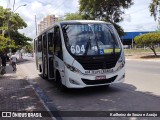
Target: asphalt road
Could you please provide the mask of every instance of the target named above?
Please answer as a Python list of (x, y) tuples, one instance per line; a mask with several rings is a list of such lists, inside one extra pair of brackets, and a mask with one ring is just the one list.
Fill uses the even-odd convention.
[(126, 78), (125, 83), (133, 85), (136, 87), (136, 91), (147, 92), (151, 93), (149, 94), (159, 95), (160, 97), (160, 62), (142, 61), (127, 61), (126, 64)]
[[(64, 93), (59, 91), (57, 87), (54, 82), (45, 80), (39, 77), (38, 72), (35, 67), (34, 61), (29, 61), (18, 65), (20, 66), (17, 68), (23, 70), (26, 77), (29, 81), (36, 83), (43, 92), (47, 98), (45, 103), (49, 106), (53, 106), (56, 110), (67, 111), (160, 111), (160, 62), (152, 62), (126, 61), (126, 79), (124, 83), (116, 84), (109, 87), (95, 87), (83, 89), (71, 89)], [(96, 117), (88, 117), (82, 118), (76, 117), (70, 118), (66, 117), (62, 119), (69, 120), (100, 120), (150, 120), (155, 119), (159, 120), (160, 118), (146, 117), (132, 117), (128, 118), (118, 117), (100, 117), (102, 118)]]

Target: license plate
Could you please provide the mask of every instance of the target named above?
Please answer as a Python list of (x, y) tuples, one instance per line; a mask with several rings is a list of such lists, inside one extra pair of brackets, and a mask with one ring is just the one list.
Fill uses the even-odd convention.
[(96, 76), (95, 80), (96, 79), (97, 80), (106, 79), (106, 76)]

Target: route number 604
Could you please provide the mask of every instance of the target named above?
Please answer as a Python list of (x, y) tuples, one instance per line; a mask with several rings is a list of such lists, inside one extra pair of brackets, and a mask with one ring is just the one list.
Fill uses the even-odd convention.
[(76, 54), (75, 53), (77, 54), (86, 52), (85, 51), (84, 45), (81, 46), (77, 45), (74, 46), (73, 44), (70, 49), (72, 54)]

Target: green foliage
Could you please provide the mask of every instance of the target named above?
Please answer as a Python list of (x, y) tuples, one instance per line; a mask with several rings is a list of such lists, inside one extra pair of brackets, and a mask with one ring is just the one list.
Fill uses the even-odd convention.
[(160, 5), (160, 1), (158, 0), (152, 0), (152, 2), (151, 2), (149, 7), (150, 9), (151, 16), (153, 16), (156, 21), (156, 17), (158, 12), (158, 6)]
[(82, 20), (82, 16), (78, 13), (68, 13), (66, 14), (65, 15), (65, 19), (63, 20)]
[(33, 51), (33, 44), (31, 43), (29, 44), (25, 47), (26, 52), (28, 53), (32, 53)]
[(146, 34), (145, 34), (138, 36), (135, 37), (134, 40), (137, 45), (144, 46), (145, 45), (146, 46), (155, 45), (159, 43), (160, 43), (160, 33), (148, 33)]
[(15, 48), (15, 44), (14, 41), (10, 40), (9, 39), (4, 37), (5, 36), (0, 35), (0, 52), (3, 51), (8, 51), (8, 48)]
[(157, 33), (149, 33), (138, 36), (137, 35), (134, 39), (135, 43), (139, 46), (146, 46), (150, 48), (154, 53), (156, 56), (155, 45), (158, 45), (156, 44), (160, 43), (160, 33), (159, 32)]
[(0, 36), (0, 51), (6, 50), (5, 49), (8, 43), (8, 39), (3, 36)]
[(17, 31), (15, 32), (11, 32), (11, 39), (12, 39), (15, 41), (15, 45), (17, 49), (21, 49), (23, 47), (27, 45), (29, 45), (28, 41), (32, 41), (32, 39), (28, 37), (27, 37), (23, 34), (22, 34)]
[(4, 9), (1, 5), (0, 7), (0, 30), (4, 31), (2, 32), (4, 33), (8, 28), (8, 21), (9, 13), (10, 15), (9, 9)]
[[(24, 35), (18, 32), (19, 29), (23, 29), (23, 28), (27, 27), (27, 25), (24, 20), (20, 17), (18, 13), (15, 13), (13, 12), (9, 9), (4, 9), (1, 5), (0, 8), (0, 32), (1, 36), (0, 41), (0, 49), (2, 50), (10, 48), (15, 49), (20, 49), (24, 46), (29, 44), (28, 43), (27, 41), (31, 41), (32, 39), (27, 37)], [(9, 33), (10, 35), (10, 41), (9, 38)]]
[(26, 27), (27, 27), (27, 25), (24, 21), (19, 15), (18, 13), (14, 13), (10, 11), (12, 10), (8, 9), (4, 9), (1, 5), (0, 8), (0, 29), (2, 29), (6, 32), (8, 32), (8, 24), (9, 26), (10, 31), (17, 31), (18, 29), (22, 29)]
[(118, 25), (116, 24), (122, 21), (123, 20), (122, 15), (123, 14), (125, 13), (121, 10), (123, 9), (127, 9), (133, 4), (132, 0), (81, 0), (79, 1), (80, 5), (80, 9), (79, 10), (82, 15), (82, 16), (84, 19), (88, 19), (95, 20), (97, 18), (104, 21), (113, 23), (119, 34), (119, 35), (123, 35), (122, 32), (123, 34), (123, 29)]
[(10, 20), (10, 30), (13, 31), (17, 31), (18, 29), (22, 29), (27, 27), (27, 25), (21, 17), (20, 17), (18, 13), (11, 13)]

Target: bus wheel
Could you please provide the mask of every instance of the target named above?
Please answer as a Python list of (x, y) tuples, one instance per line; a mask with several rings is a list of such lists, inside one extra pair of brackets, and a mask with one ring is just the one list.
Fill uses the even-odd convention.
[(40, 64), (39, 67), (39, 72), (42, 72), (42, 69)]
[(59, 73), (57, 73), (56, 78), (56, 80), (59, 90), (63, 92), (67, 89), (66, 88), (62, 83), (61, 77)]
[(42, 77), (43, 79), (47, 79), (48, 77), (46, 74), (42, 73)]

